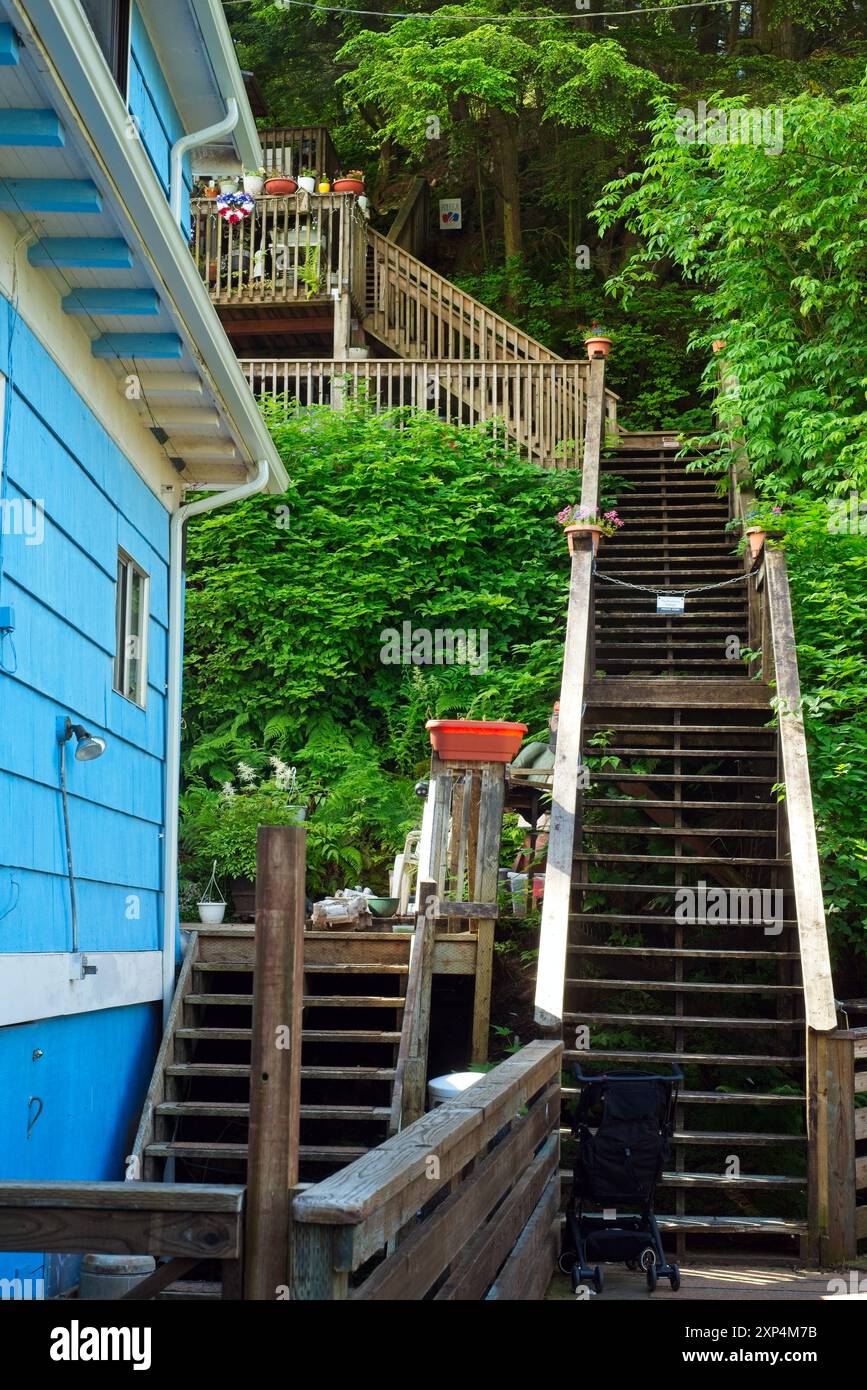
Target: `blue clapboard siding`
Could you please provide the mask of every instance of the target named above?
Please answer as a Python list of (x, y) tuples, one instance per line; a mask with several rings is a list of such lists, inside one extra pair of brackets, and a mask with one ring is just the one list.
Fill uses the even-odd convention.
[[(21, 319), (16, 322), (9, 355), (11, 309), (0, 298), (0, 365), (7, 368), (6, 498), (29, 523), (29, 532), (3, 535), (0, 602), (15, 606), (17, 672), (0, 676), (5, 736), (0, 781), (0, 952), (68, 950), (71, 942), (55, 720), (66, 713), (107, 739), (106, 753), (93, 763), (78, 763), (68, 756), (71, 821), (79, 904), (82, 950), (158, 950), (161, 922), (169, 517), (162, 505)], [(141, 709), (113, 691), (117, 547), (122, 547), (150, 577), (147, 708)], [(139, 900), (130, 914), (130, 896)]]
[[(121, 1180), (146, 1089), (159, 1034), (158, 1006), (138, 1005), (46, 1020), (0, 1030), (0, 1135), (0, 1180)], [(40, 1276), (42, 1261), (38, 1254), (0, 1254), (0, 1278)], [(27, 1138), (28, 1102), (33, 1095), (42, 1100), (42, 1110)]]
[[(168, 198), (170, 190), (170, 158), (172, 145), (186, 132), (165, 79), (149, 35), (137, 6), (133, 2), (131, 18), (131, 42), (128, 102), (130, 112), (137, 120), (142, 141)], [(192, 183), (190, 158), (185, 156), (183, 166), (182, 226), (190, 226), (190, 195)]]

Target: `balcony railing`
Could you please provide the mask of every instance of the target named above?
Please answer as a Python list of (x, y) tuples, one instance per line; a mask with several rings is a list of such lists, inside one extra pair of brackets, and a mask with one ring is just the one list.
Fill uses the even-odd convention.
[(300, 192), (287, 196), (264, 196), (257, 199), (254, 214), (232, 225), (218, 213), (215, 199), (196, 199), (192, 205), (192, 254), (214, 302), (219, 305), (257, 306), (332, 299), (334, 292), (349, 293), (357, 313), (365, 313), (366, 225), (353, 195), (311, 194)]
[(402, 408), (433, 411), (454, 423), (489, 425), (495, 438), (543, 466), (560, 469), (579, 467), (583, 448), (587, 362), (481, 360), (457, 361), (352, 359), (347, 361), (243, 358), (241, 362), (256, 398), (274, 397), (288, 413), (298, 413), (313, 405), (341, 406), (347, 398), (364, 396), (374, 411)]
[(297, 176), (304, 168), (332, 176), (338, 171), (339, 161), (328, 131), (324, 126), (277, 128), (260, 132), (265, 166), (268, 172)]

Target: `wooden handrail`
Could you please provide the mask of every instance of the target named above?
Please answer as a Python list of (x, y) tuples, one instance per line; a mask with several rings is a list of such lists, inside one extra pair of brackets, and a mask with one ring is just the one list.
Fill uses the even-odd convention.
[[(572, 561), (560, 698), (559, 722), (553, 776), (552, 801), (536, 983), (535, 1020), (541, 1028), (560, 1031), (562, 1024), (578, 786), (582, 748), (582, 727), (586, 687), (592, 674), (593, 583), (594, 557), (590, 534), (576, 538)], [(599, 356), (591, 361), (582, 478), (581, 505), (593, 513), (598, 505), (600, 459), (605, 418), (605, 360)]]
[(528, 359), (551, 362), (562, 360), (545, 346), (478, 301), (386, 237), (369, 228), (368, 237), (373, 254), (374, 292), (366, 326), (402, 356), (459, 360), (471, 357), (494, 359)]
[(412, 182), (399, 207), (394, 220), (387, 234), (387, 239), (422, 260), (428, 241), (429, 187), (427, 180), (418, 175)]
[[(562, 1043), (538, 1041), (530, 1044), (483, 1076), (463, 1094), (422, 1117), (343, 1170), (295, 1196), (293, 1206), (292, 1298), (297, 1299), (420, 1299), (430, 1295), (439, 1300), (483, 1298), (494, 1280), (503, 1279), (500, 1294), (488, 1292), (487, 1297), (540, 1297), (553, 1272), (556, 1255), (550, 1235), (558, 1204), (559, 1105)], [(349, 1276), (383, 1251), (385, 1257), (350, 1294)]]
[(274, 396), (286, 410), (299, 411), (316, 404), (331, 404), (364, 391), (371, 407), (377, 411), (393, 409), (434, 410), (458, 424), (489, 424), (496, 440), (547, 468), (577, 468), (580, 464), (585, 425), (585, 397), (589, 366), (586, 361), (485, 360), (369, 359), (240, 359), (255, 396)]
[(388, 1129), (389, 1135), (396, 1134), (407, 1124), (415, 1120), (423, 1111), (431, 985), (432, 981), (435, 919), (428, 911), (428, 903), (436, 896), (436, 882), (429, 880), (421, 880), (417, 891), (418, 911), (410, 958)]

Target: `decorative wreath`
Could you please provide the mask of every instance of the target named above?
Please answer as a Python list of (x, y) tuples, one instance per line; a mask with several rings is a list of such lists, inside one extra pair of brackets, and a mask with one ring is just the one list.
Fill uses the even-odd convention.
[(216, 209), (220, 216), (232, 224), (236, 224), (252, 214), (255, 209), (255, 201), (247, 192), (221, 194), (217, 200)]

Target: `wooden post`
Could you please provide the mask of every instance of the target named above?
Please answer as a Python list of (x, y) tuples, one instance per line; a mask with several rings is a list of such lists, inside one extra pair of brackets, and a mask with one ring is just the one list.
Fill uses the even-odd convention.
[(298, 1181), (305, 885), (305, 829), (300, 826), (259, 826), (257, 840), (256, 918), (251, 1053), (250, 1117), (249, 1125), (244, 1297), (249, 1300), (274, 1300), (288, 1281), (288, 1247), (291, 1189)]
[[(498, 871), (505, 787), (505, 765), (501, 763), (486, 763), (481, 766), (481, 784), (479, 809), (477, 853), (474, 881), (474, 901), (479, 902), (496, 902), (499, 882)], [(495, 919), (486, 918), (477, 920), (476, 966), (472, 1040), (472, 1062), (479, 1063), (487, 1061), (490, 1017), (493, 953), (495, 930)]]
[(810, 1257), (823, 1265), (835, 1265), (857, 1256), (856, 1215), (855, 1109), (854, 1044), (844, 1029), (833, 1033), (822, 1033), (807, 1029), (808, 1145), (808, 1247)]
[(436, 928), (435, 919), (427, 910), (429, 901), (436, 896), (436, 884), (431, 878), (419, 881), (417, 898), (418, 914), (412, 946), (407, 994), (406, 1010), (411, 1014), (406, 1059), (402, 1074), (402, 1090), (399, 1121), (401, 1129), (424, 1114), (433, 971), (433, 960)]
[[(433, 819), (429, 860), (427, 864), (419, 863), (419, 879), (430, 878), (436, 882), (438, 895), (443, 895), (445, 890), (447, 863), (447, 852), (453, 781), (453, 772), (434, 755), (432, 759), (431, 775), (434, 782)], [(419, 897), (416, 902), (420, 905)]]
[[(535, 1021), (543, 1029), (559, 1033), (562, 1028), (563, 1001), (566, 970), (579, 770), (582, 750), (582, 725), (586, 684), (592, 671), (589, 635), (593, 624), (593, 550), (589, 535), (576, 536), (572, 560), (560, 700), (560, 715), (552, 785), (552, 799), (535, 1000)], [(582, 476), (581, 505), (594, 512), (598, 503), (601, 446), (605, 415), (604, 358), (593, 358), (590, 363)]]

